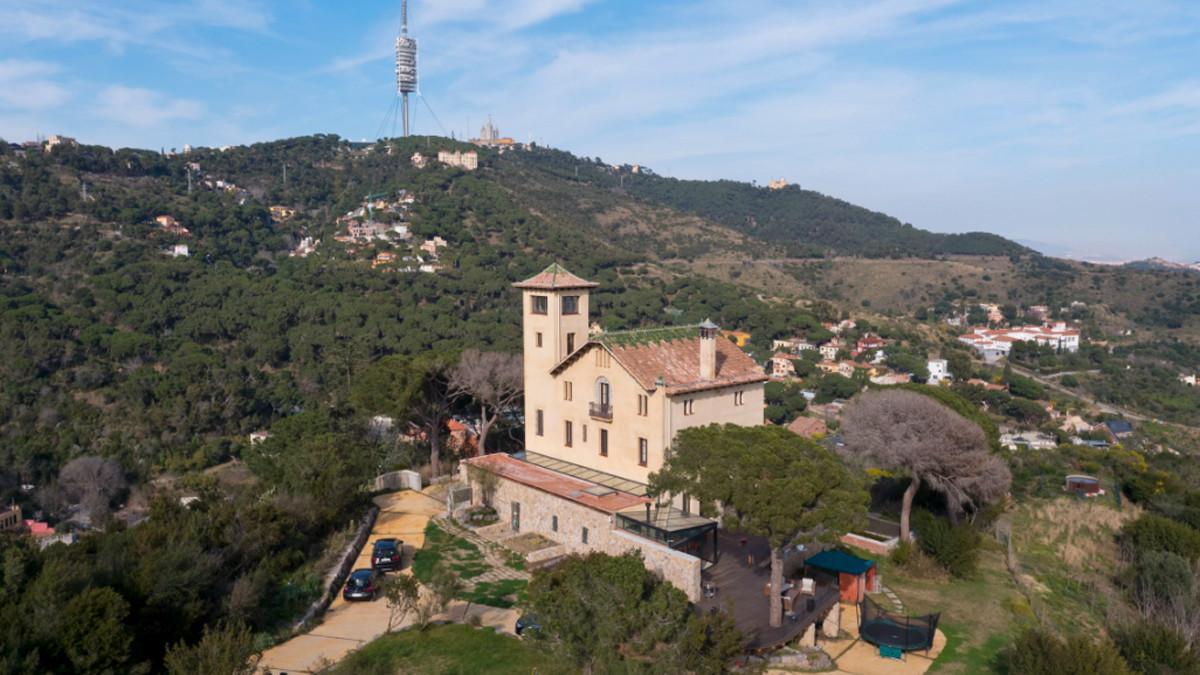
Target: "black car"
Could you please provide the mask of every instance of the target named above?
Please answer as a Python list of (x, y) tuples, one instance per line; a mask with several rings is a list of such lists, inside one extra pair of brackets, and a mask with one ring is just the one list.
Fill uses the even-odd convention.
[(519, 636), (523, 635), (526, 631), (535, 632), (540, 631), (541, 627), (536, 617), (526, 613), (517, 619), (515, 627), (515, 633)]
[(348, 601), (363, 600), (375, 600), (380, 592), (381, 580), (380, 574), (376, 570), (363, 568), (355, 570), (350, 574), (343, 591), (343, 598)]
[(371, 558), (373, 568), (382, 571), (394, 571), (402, 569), (403, 555), (403, 542), (393, 538), (386, 538), (375, 541), (373, 548)]

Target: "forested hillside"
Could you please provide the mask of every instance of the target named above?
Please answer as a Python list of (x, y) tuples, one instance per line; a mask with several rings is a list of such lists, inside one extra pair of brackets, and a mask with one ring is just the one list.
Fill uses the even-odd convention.
[(892, 217), (795, 185), (773, 191), (744, 182), (683, 180), (658, 176), (648, 169), (614, 168), (595, 160), (581, 159), (561, 151), (541, 149), (534, 153), (513, 153), (507, 160), (562, 179), (619, 189), (642, 202), (696, 216), (781, 248), (789, 257), (859, 256), (871, 258), (890, 257), (928, 258), (940, 255), (1026, 255), (1032, 253), (1028, 248), (989, 233), (939, 234), (917, 228)]
[[(727, 325), (775, 334), (785, 331), (784, 319), (734, 286), (644, 266), (649, 257), (567, 220), (539, 217), (521, 206), (488, 175), (435, 166), (418, 172), (399, 159), (426, 142), (417, 138), (390, 154), (384, 146), (356, 149), (333, 137), (309, 137), (217, 152), (204, 150), (182, 157), (90, 146), (0, 157), (0, 381), (0, 476), (5, 501), (20, 483), (44, 484), (72, 457), (95, 454), (119, 458), (125, 468), (146, 479), (165, 469), (201, 468), (230, 457), (245, 434), (299, 410), (343, 405), (356, 374), (382, 356), (477, 346), (513, 350), (518, 345), (518, 295), (508, 286), (555, 260), (600, 283), (594, 302), (601, 322), (609, 328), (713, 319)], [(410, 227), (418, 236), (441, 236), (448, 241), (440, 274), (412, 274), (372, 269), (364, 257), (389, 246), (376, 243), (358, 251), (333, 240), (335, 216), (360, 204), (364, 195), (403, 189), (417, 196)], [(188, 195), (188, 163), (199, 164), (199, 173), (235, 184), (251, 196), (204, 188), (196, 174)], [(286, 255), (304, 232), (321, 240), (320, 249), (308, 258)], [(266, 207), (275, 203), (293, 206), (298, 214), (285, 223), (273, 223)], [(170, 213), (191, 235), (168, 234), (151, 220)], [(162, 251), (180, 241), (190, 247), (190, 257), (168, 258)], [(78, 186), (88, 183), (87, 201)]]

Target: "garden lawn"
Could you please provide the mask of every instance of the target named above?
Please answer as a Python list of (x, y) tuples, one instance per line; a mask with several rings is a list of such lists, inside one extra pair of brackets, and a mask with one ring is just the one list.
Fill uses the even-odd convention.
[(383, 636), (369, 643), (346, 659), (333, 671), (334, 675), (393, 675), (399, 673), (421, 673), (427, 675), (468, 675), (476, 673), (507, 673), (526, 675), (534, 672), (546, 675), (573, 672), (570, 668), (543, 649), (537, 649), (519, 639), (497, 633), (489, 628), (476, 628), (459, 623), (430, 627), (423, 631), (414, 629)]
[[(509, 608), (524, 598), (527, 581), (506, 579), (492, 582), (474, 580), (491, 569), (489, 562), (474, 543), (452, 535), (430, 521), (425, 528), (425, 545), (415, 553), (411, 572), (422, 584), (429, 584), (432, 579), (434, 568), (440, 563), (446, 565), (455, 572), (463, 583), (464, 590), (455, 597), (461, 600), (501, 608)], [(510, 567), (521, 570), (524, 566), (519, 556), (514, 554), (505, 564)]]

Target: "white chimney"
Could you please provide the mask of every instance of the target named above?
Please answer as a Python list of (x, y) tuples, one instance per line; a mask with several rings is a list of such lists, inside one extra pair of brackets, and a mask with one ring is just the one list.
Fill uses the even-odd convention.
[(718, 330), (718, 326), (707, 318), (700, 326), (699, 370), (701, 380), (714, 380), (716, 368), (716, 338)]

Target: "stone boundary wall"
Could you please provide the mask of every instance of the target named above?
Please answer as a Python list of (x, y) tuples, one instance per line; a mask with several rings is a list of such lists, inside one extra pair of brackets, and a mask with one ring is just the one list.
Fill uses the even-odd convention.
[(371, 492), (395, 491), (405, 489), (420, 490), (422, 486), (420, 474), (410, 470), (399, 470), (381, 474), (373, 479), (370, 485)]
[(325, 577), (325, 589), (321, 597), (312, 604), (301, 620), (293, 626), (293, 631), (300, 631), (305, 625), (325, 611), (339, 592), (368, 538), (380, 511), (377, 506), (372, 506), (367, 512), (353, 539), (343, 552), (339, 564), (335, 565)]
[(847, 533), (840, 538), (844, 544), (862, 549), (879, 556), (886, 556), (899, 544), (899, 538), (894, 538), (887, 541), (881, 541), (852, 533)]

